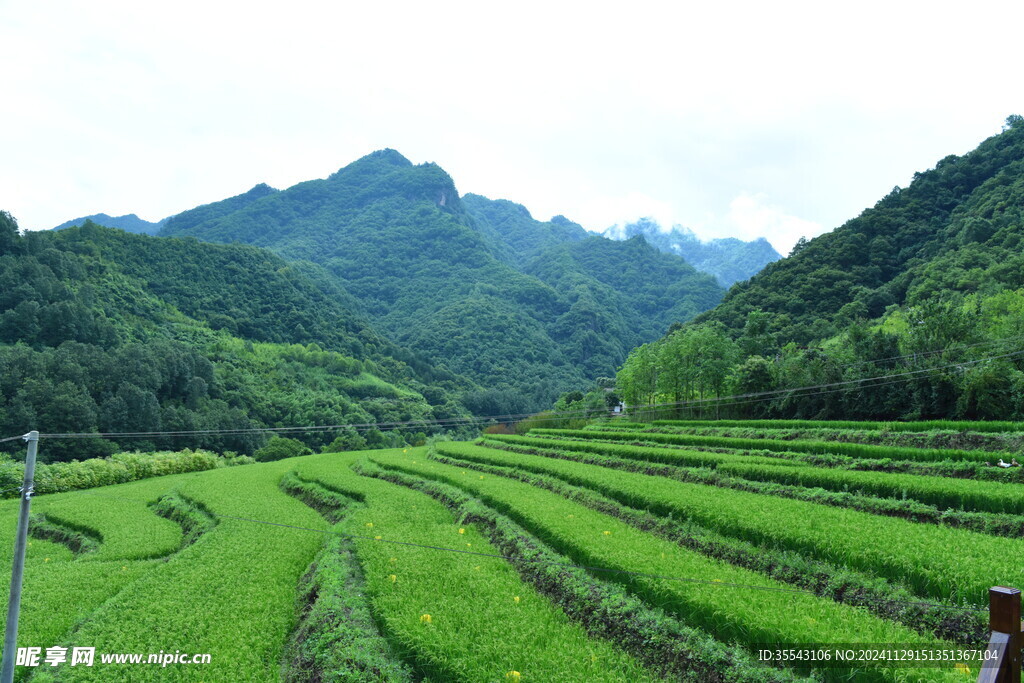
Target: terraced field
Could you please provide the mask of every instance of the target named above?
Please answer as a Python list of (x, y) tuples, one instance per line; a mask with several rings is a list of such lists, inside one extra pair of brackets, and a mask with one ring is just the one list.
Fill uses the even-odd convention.
[[(681, 424), (611, 424), (579, 430), (537, 430), (525, 436), (489, 436), (474, 443), (441, 442), (429, 448), (318, 455), (242, 467), (161, 477), (103, 488), (36, 497), (18, 645), (41, 648), (40, 666), (18, 666), (18, 680), (246, 681), (413, 680), (448, 681), (600, 681), (974, 680), (979, 664), (947, 662), (940, 666), (763, 664), (757, 652), (824, 644), (887, 644), (963, 651), (987, 643), (987, 589), (994, 585), (1024, 586), (1024, 486), (988, 475), (993, 452), (894, 446), (883, 458), (878, 444), (760, 438), (754, 425), (741, 438), (681, 431)], [(207, 663), (103, 663), (101, 654), (209, 654)], [(17, 501), (0, 501), (0, 550), (9, 569)], [(52, 647), (95, 647), (94, 665), (42, 662)], [(790, 427), (774, 423), (764, 427), (766, 438)]]

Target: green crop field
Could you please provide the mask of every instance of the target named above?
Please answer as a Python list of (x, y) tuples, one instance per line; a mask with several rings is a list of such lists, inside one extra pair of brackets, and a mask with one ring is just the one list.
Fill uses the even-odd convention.
[[(16, 667), (17, 681), (783, 681), (803, 679), (845, 681), (974, 681), (980, 663), (947, 661), (933, 666), (856, 663), (834, 668), (802, 660), (770, 665), (758, 660), (762, 651), (858, 644), (957, 653), (985, 648), (990, 586), (1024, 586), (1024, 496), (1021, 484), (964, 474), (988, 468), (976, 451), (684, 434), (667, 424), (609, 424), (581, 430), (536, 429), (526, 436), (492, 435), (472, 443), (441, 442), (429, 447), (319, 455), (169, 476), (35, 497), (17, 645), (39, 648), (39, 665)], [(9, 575), (18, 501), (0, 501), (0, 556)], [(859, 462), (927, 463), (938, 475), (858, 469)], [(95, 648), (94, 664), (70, 662), (74, 648)], [(140, 663), (100, 661), (108, 655), (142, 655)], [(149, 656), (178, 655), (179, 661), (145, 663)], [(64, 651), (68, 661), (47, 662)]]

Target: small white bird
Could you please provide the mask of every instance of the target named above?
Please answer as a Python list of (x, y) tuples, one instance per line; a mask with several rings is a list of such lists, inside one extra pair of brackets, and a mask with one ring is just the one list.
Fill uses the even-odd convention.
[(1009, 468), (1013, 466), (1012, 464), (1006, 463), (1000, 458), (997, 464), (1000, 467), (1005, 468)]

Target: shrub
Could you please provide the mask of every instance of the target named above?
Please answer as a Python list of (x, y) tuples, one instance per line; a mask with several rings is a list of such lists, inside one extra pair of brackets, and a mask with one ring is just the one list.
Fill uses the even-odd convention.
[[(185, 449), (179, 452), (117, 453), (105, 458), (96, 458), (80, 461), (60, 462), (37, 465), (35, 477), (34, 490), (36, 494), (56, 493), (128, 482), (158, 476), (207, 470), (228, 466), (253, 463), (253, 458), (231, 454), (231, 457), (223, 458), (209, 451)], [(2, 460), (0, 464), (0, 497), (10, 498), (18, 497), (17, 489), (21, 486), (24, 474), (24, 463)]]
[(267, 445), (257, 451), (254, 455), (256, 462), (267, 462), (279, 460), (287, 458), (312, 454), (312, 451), (301, 442), (295, 439), (275, 435), (268, 441)]

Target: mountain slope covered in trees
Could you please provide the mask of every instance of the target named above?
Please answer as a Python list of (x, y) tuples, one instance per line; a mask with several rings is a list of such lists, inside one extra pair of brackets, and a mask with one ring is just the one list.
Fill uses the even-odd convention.
[[(378, 336), (359, 312), (348, 294), (317, 265), (286, 260), (254, 247), (135, 235), (87, 223), (81, 227), (19, 235), (13, 218), (0, 212), (0, 432), (6, 436), (36, 429), (44, 433), (93, 432), (181, 431), (443, 419), (467, 414), (458, 396), (475, 385)], [(116, 447), (202, 446), (250, 453), (266, 439), (257, 432), (121, 443), (118, 438), (47, 442), (47, 459), (63, 459), (109, 453)], [(321, 446), (340, 435), (356, 445), (385, 437), (344, 430), (297, 435), (311, 446)]]
[(517, 267), (523, 267), (546, 250), (568, 242), (582, 241), (593, 234), (563, 216), (556, 216), (547, 222), (536, 221), (524, 205), (501, 199), (494, 200), (475, 194), (467, 194), (462, 197), (463, 205), (473, 219), (480, 234), (492, 252), (499, 260)]
[[(1010, 117), (1002, 133), (988, 139), (967, 155), (945, 157), (933, 169), (917, 174), (907, 188), (897, 188), (871, 208), (830, 233), (798, 244), (791, 256), (766, 267), (762, 273), (731, 288), (722, 303), (662, 339), (634, 350), (619, 374), (619, 387), (635, 405), (686, 401), (736, 393), (761, 395), (716, 408), (706, 402), (702, 410), (750, 416), (880, 418), (955, 417), (993, 419), (1024, 418), (1024, 180), (1024, 118)], [(822, 385), (835, 388), (794, 392), (792, 388)]]
[[(476, 196), (460, 197), (451, 178), (434, 163), (415, 166), (394, 150), (380, 150), (349, 165), (326, 179), (304, 182), (282, 191), (264, 190), (193, 210), (169, 219), (161, 234), (219, 242), (243, 242), (268, 248), (287, 258), (316, 261), (337, 279), (382, 333), (483, 386), (482, 391), (464, 394), (466, 405), (478, 413), (527, 412), (548, 404), (559, 393), (578, 387), (598, 375), (610, 375), (634, 344), (660, 335), (672, 322), (680, 322), (713, 305), (724, 292), (715, 282), (678, 259), (632, 245), (594, 238), (564, 218), (538, 223), (520, 205)], [(552, 273), (548, 263), (563, 259), (575, 279)], [(591, 315), (599, 321), (577, 334), (574, 319)], [(630, 274), (628, 279), (609, 280), (608, 261)]]
[[(701, 316), (700, 321), (720, 321), (732, 330), (740, 331), (750, 310), (773, 313), (772, 330), (782, 338), (800, 343), (831, 336), (854, 317), (878, 317), (891, 304), (914, 304), (947, 291), (971, 292), (987, 286), (990, 290), (1020, 286), (1020, 257), (1015, 236), (1020, 233), (1020, 178), (1024, 164), (1024, 125), (1018, 125), (983, 142), (977, 149), (961, 157), (949, 155), (928, 171), (917, 173), (908, 188), (896, 188), (871, 208), (831, 232), (798, 244), (791, 256), (766, 267), (762, 273), (729, 292), (719, 306)], [(1005, 257), (1011, 259), (999, 268), (994, 266)]]

